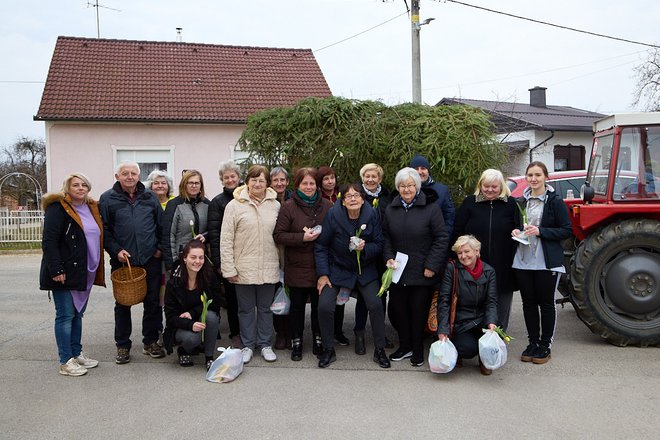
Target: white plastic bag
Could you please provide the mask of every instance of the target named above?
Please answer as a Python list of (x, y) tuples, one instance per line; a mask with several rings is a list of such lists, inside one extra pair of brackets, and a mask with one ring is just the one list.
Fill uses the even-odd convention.
[(448, 337), (443, 340), (438, 340), (431, 344), (428, 360), (431, 372), (436, 373), (448, 373), (452, 371), (456, 364), (458, 355), (455, 347)]
[(270, 308), (274, 315), (288, 315), (289, 313), (291, 303), (289, 298), (284, 287), (280, 287), (276, 293), (272, 304)]
[(206, 375), (207, 382), (222, 383), (230, 382), (237, 378), (243, 371), (243, 360), (242, 351), (238, 349), (218, 347), (218, 351), (223, 352), (212, 364)]
[(483, 365), (488, 369), (495, 370), (503, 366), (507, 360), (507, 349), (505, 343), (495, 331), (484, 329), (484, 335), (480, 338), (478, 343), (479, 349), (479, 358)]

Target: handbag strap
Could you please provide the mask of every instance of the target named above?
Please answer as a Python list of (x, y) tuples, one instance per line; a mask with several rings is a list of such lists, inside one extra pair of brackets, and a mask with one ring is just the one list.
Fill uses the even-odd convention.
[(449, 260), (448, 264), (450, 264), (453, 268), (453, 279), (451, 295), (451, 299), (449, 319), (449, 334), (450, 340), (453, 336), (454, 326), (456, 315), (457, 302), (458, 290), (458, 268), (453, 260)]

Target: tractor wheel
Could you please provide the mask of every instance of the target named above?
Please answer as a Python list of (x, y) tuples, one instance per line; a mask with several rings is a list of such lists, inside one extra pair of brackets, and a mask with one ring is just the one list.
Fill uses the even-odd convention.
[(627, 219), (603, 227), (581, 242), (575, 253), (571, 266), (572, 302), (580, 318), (595, 333), (601, 336), (614, 345), (623, 346), (630, 345), (651, 346), (660, 344), (660, 221), (649, 219)]

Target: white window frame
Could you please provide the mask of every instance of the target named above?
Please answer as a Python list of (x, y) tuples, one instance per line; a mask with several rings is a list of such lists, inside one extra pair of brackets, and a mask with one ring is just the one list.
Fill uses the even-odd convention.
[[(113, 157), (113, 172), (120, 162), (118, 156), (122, 153), (131, 152), (136, 153), (153, 151), (166, 152), (169, 157), (167, 161), (168, 167), (167, 172), (170, 176), (174, 177), (173, 171), (175, 170), (175, 157), (174, 153), (175, 149), (175, 145), (150, 146), (130, 145), (132, 146), (120, 145), (112, 145)], [(137, 162), (141, 161), (134, 158), (130, 160)]]

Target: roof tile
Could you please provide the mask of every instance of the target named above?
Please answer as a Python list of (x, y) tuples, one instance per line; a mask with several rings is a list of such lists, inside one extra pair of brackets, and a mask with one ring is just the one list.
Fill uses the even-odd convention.
[(250, 114), (268, 108), (294, 105), (300, 100), (310, 96), (323, 97), (331, 96), (331, 92), (311, 50), (216, 45), (192, 43), (162, 42), (58, 37), (36, 120), (135, 120), (227, 122), (244, 122)]

